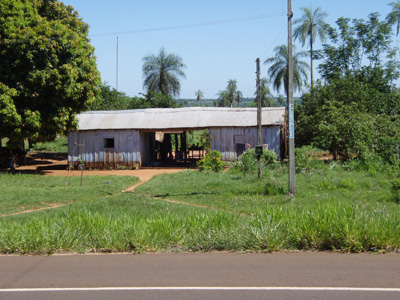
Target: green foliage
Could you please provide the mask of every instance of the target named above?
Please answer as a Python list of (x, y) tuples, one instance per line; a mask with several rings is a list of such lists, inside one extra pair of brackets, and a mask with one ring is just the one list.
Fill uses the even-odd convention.
[(198, 166), (200, 170), (202, 170), (218, 172), (222, 171), (224, 163), (221, 161), (222, 155), (219, 151), (214, 150), (210, 153), (207, 153), (202, 159), (197, 162), (197, 166)]
[[(370, 15), (368, 20), (339, 18), (337, 22), (337, 29), (330, 27), (327, 34), (332, 44), (325, 43), (320, 57), (323, 61), (319, 66), (320, 75), (325, 79), (325, 83), (319, 82), (310, 92), (303, 95), (303, 105), (296, 108), (296, 145), (311, 145), (330, 151), (336, 160), (341, 155), (348, 159), (356, 156), (360, 158), (359, 166), (363, 166), (370, 170), (378, 168), (383, 164), (378, 160), (382, 158), (384, 163), (394, 164), (396, 160), (394, 155), (396, 147), (400, 144), (400, 92), (394, 87), (393, 83), (399, 76), (399, 64), (395, 58), (395, 51), (391, 47), (391, 36), (393, 20), (389, 16), (387, 21), (380, 21), (378, 12)], [(379, 158), (372, 159), (376, 154)]]
[(228, 106), (233, 107), (233, 106), (235, 102), (239, 105), (241, 100), (243, 96), (241, 91), (237, 90), (237, 80), (233, 80), (231, 78), (228, 82), (227, 87), (224, 91), (219, 91), (217, 95), (218, 97), (218, 106), (225, 107), (223, 106)]
[(201, 133), (200, 138), (200, 144), (203, 146), (207, 153), (211, 151), (212, 136), (209, 132), (208, 129), (206, 129)]
[(54, 140), (55, 141), (49, 142), (40, 142), (34, 145), (30, 150), (33, 151), (45, 151), (49, 152), (66, 153), (68, 152), (68, 138), (66, 137), (59, 137)]
[(200, 106), (201, 101), (204, 95), (202, 91), (200, 90), (199, 90), (195, 92), (197, 103), (198, 106)]
[[(288, 47), (285, 45), (281, 45), (274, 48), (275, 56), (269, 58), (265, 60), (264, 64), (271, 64), (268, 70), (268, 73), (274, 89), (279, 93), (280, 89), (283, 84), (284, 90), (286, 95), (288, 95), (288, 68), (287, 70), (288, 62)], [(305, 52), (297, 52), (293, 51), (293, 87), (294, 91), (300, 91), (303, 84), (303, 80), (307, 80), (307, 72), (310, 67), (307, 63), (300, 60), (308, 54)]]
[(296, 145), (313, 145), (321, 149), (329, 150), (333, 154), (335, 159), (339, 158), (339, 153), (346, 158), (350, 158), (354, 155), (361, 155), (368, 152), (375, 152), (386, 161), (392, 161), (397, 144), (400, 144), (400, 120), (398, 115), (400, 111), (400, 94), (389, 83), (385, 85), (373, 82), (380, 80), (376, 75), (364, 73), (364, 77), (356, 74), (334, 79), (324, 85), (320, 83), (315, 86), (312, 92), (303, 95), (303, 105), (296, 107)]
[[(0, 214), (25, 209), (47, 206), (42, 200), (69, 204), (55, 209), (0, 218), (0, 253), (39, 254), (58, 252), (101, 252), (192, 251), (228, 250), (241, 251), (336, 250), (344, 252), (398, 251), (400, 247), (400, 206), (392, 200), (390, 176), (380, 173), (375, 176), (364, 172), (345, 172), (340, 168), (328, 171), (295, 175), (298, 186), (295, 199), (286, 195), (287, 178), (287, 167), (270, 170), (260, 181), (255, 174), (244, 177), (230, 172), (199, 172), (187, 171), (157, 176), (136, 189), (136, 193), (119, 193), (124, 186), (133, 184), (132, 177), (86, 177), (84, 186), (79, 187), (79, 177), (72, 177), (67, 193), (63, 189), (65, 178), (59, 177), (16, 175), (7, 175), (0, 178), (1, 191)], [(138, 193), (155, 194), (158, 198), (145, 196)], [(175, 202), (163, 201), (164, 197)], [(21, 189), (11, 188), (17, 184)]]
[(265, 186), (265, 195), (273, 196), (276, 195), (281, 195), (285, 194), (285, 191), (280, 182), (277, 182), (277, 181), (272, 175), (267, 182), (267, 183)]
[(76, 126), (75, 114), (89, 108), (96, 95), (100, 77), (96, 65), (93, 48), (88, 41), (88, 25), (81, 20), (71, 6), (67, 6), (60, 2), (53, 0), (23, 1), (5, 0), (0, 2), (0, 35), (2, 42), (0, 46), (0, 111), (2, 122), (0, 126), (0, 137), (9, 137), (8, 147), (20, 148), (26, 138), (32, 141), (42, 141), (54, 139), (57, 134), (66, 134)]
[(314, 51), (313, 47), (317, 37), (323, 42), (325, 41), (326, 37), (327, 28), (327, 24), (325, 23), (324, 18), (327, 17), (327, 13), (325, 12), (319, 7), (315, 9), (305, 7), (301, 7), (303, 14), (300, 19), (296, 19), (293, 23), (296, 27), (295, 26), (293, 37), (301, 41), (303, 47), (305, 46), (307, 39), (309, 42), (310, 53), (311, 67), (311, 86), (312, 88), (314, 79), (313, 73), (313, 69)]
[[(321, 54), (322, 62), (318, 67), (323, 78), (327, 80), (336, 79), (340, 77), (359, 70), (366, 66), (373, 68), (380, 67), (384, 70), (385, 80), (390, 82), (394, 79), (398, 77), (398, 63), (395, 57), (395, 51), (391, 47), (391, 37), (393, 20), (379, 20), (379, 13), (371, 13), (367, 21), (360, 19), (355, 19), (351, 21), (349, 18), (339, 18), (336, 22), (338, 28), (328, 27), (328, 36), (332, 44), (325, 43)], [(365, 66), (365, 57), (368, 63)]]
[[(242, 153), (237, 160), (230, 163), (230, 171), (235, 172), (240, 171), (238, 172), (249, 173), (257, 171), (258, 164), (257, 163), (257, 156), (255, 153), (255, 149), (251, 148)], [(262, 167), (265, 168), (271, 168), (277, 164), (277, 157), (276, 152), (263, 149), (263, 154), (261, 155)]]
[[(273, 97), (269, 88), (269, 82), (268, 78), (262, 78), (260, 81), (260, 89), (261, 103), (262, 107), (270, 107), (274, 106), (274, 101)], [(253, 107), (257, 107), (257, 92), (256, 90), (255, 95), (254, 103)]]
[(317, 148), (310, 146), (304, 146), (300, 148), (295, 148), (295, 165), (296, 173), (312, 173), (318, 170), (324, 169), (324, 162), (320, 160), (324, 153), (323, 151)]
[(132, 98), (128, 96), (124, 93), (119, 91), (117, 96), (117, 91), (105, 82), (100, 86), (100, 91), (92, 105), (90, 110), (122, 110), (129, 109), (130, 105), (132, 101)]
[(127, 107), (129, 109), (135, 109), (156, 108), (174, 108), (181, 107), (181, 105), (174, 99), (169, 95), (164, 95), (158, 92), (150, 90), (146, 95), (141, 94), (143, 95), (140, 97), (134, 97)]
[(166, 96), (167, 95), (172, 96), (179, 95), (180, 91), (180, 84), (179, 77), (186, 78), (185, 74), (183, 70), (186, 66), (180, 57), (174, 54), (166, 54), (165, 49), (162, 47), (156, 57), (154, 54), (146, 56), (142, 59), (143, 63), (142, 69), (144, 81), (143, 86), (147, 91), (154, 91)]
[(392, 181), (392, 189), (393, 199), (397, 202), (395, 203), (400, 203), (400, 179), (396, 179)]

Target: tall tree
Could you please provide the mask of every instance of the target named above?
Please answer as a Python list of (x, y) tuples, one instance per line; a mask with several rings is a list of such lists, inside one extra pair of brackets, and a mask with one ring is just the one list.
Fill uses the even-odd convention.
[(392, 7), (392, 11), (389, 15), (389, 18), (393, 17), (397, 23), (397, 29), (396, 36), (398, 36), (400, 29), (400, 0), (396, 1), (398, 2), (392, 2), (387, 5), (393, 6)]
[(324, 20), (324, 19), (328, 14), (319, 7), (314, 10), (311, 8), (301, 7), (303, 14), (301, 18), (295, 20), (293, 24), (297, 25), (294, 31), (294, 38), (299, 39), (303, 46), (303, 48), (308, 40), (310, 51), (310, 55), (311, 77), (311, 87), (313, 87), (314, 78), (313, 67), (314, 54), (313, 50), (314, 43), (317, 37), (323, 42), (326, 40), (327, 25)]
[[(273, 106), (273, 100), (272, 95), (270, 91), (268, 78), (261, 78), (260, 82), (261, 94), (261, 99), (262, 107), (269, 107)], [(257, 103), (257, 98), (255, 98), (255, 103)], [(257, 96), (257, 90), (255, 93), (255, 96)]]
[(204, 96), (203, 92), (200, 90), (196, 91), (195, 93), (197, 100), (198, 106), (199, 106), (203, 96)]
[(89, 108), (98, 91), (98, 86), (101, 82), (94, 55), (94, 48), (90, 45), (88, 37), (89, 26), (84, 23), (72, 6), (67, 6), (57, 0), (38, 0), (34, 1), (12, 0), (1, 0), (0, 5), (0, 95), (0, 138), (5, 137), (9, 138), (7, 145), (11, 148), (22, 148), (24, 140), (29, 138), (30, 142), (52, 140), (59, 134), (66, 134), (76, 126), (75, 115)]
[[(273, 64), (268, 68), (268, 73), (272, 82), (274, 89), (279, 93), (280, 89), (283, 83), (285, 93), (288, 98), (288, 48), (285, 44), (280, 46), (277, 46), (274, 50), (276, 55), (265, 60), (264, 64)], [(300, 91), (303, 84), (303, 80), (307, 80), (307, 72), (309, 69), (309, 65), (305, 62), (301, 60), (301, 58), (307, 56), (307, 52), (297, 52), (293, 51), (293, 87), (296, 92), (296, 90)]]
[(143, 87), (148, 91), (155, 91), (165, 95), (176, 96), (180, 94), (181, 85), (180, 82), (180, 78), (186, 78), (185, 74), (182, 70), (187, 67), (183, 62), (181, 57), (175, 54), (167, 54), (162, 46), (157, 56), (153, 54), (146, 56), (142, 59), (143, 63), (142, 70), (144, 80)]
[(220, 101), (220, 106), (228, 106), (233, 107), (234, 102), (236, 102), (239, 106), (240, 100), (241, 100), (243, 96), (241, 91), (237, 90), (237, 80), (229, 79), (231, 80), (228, 80), (227, 88), (224, 90), (217, 93), (218, 98)]
[(128, 96), (123, 92), (119, 91), (118, 94), (118, 103), (116, 100), (116, 90), (110, 86), (106, 81), (100, 87), (100, 92), (97, 96), (95, 100), (90, 108), (92, 110), (123, 110), (128, 109), (131, 104), (132, 98)]
[(392, 27), (394, 20), (379, 20), (379, 13), (371, 13), (367, 20), (340, 18), (336, 21), (337, 29), (329, 28), (329, 38), (332, 44), (323, 44), (322, 61), (318, 68), (324, 81), (318, 82), (311, 93), (305, 93), (302, 98), (304, 104), (297, 107), (296, 145), (309, 144), (331, 151), (336, 159), (339, 153), (348, 157), (357, 153), (360, 158), (367, 158), (372, 153), (378, 155), (387, 162), (393, 163), (397, 146), (400, 142), (400, 93), (393, 83), (400, 77), (399, 64), (396, 60), (392, 46)]
[(328, 34), (331, 44), (324, 44), (321, 53), (322, 61), (318, 66), (321, 76), (328, 81), (345, 76), (350, 73), (364, 71), (368, 73), (373, 69), (377, 67), (381, 67), (388, 72), (384, 75), (394, 78), (398, 75), (398, 63), (395, 56), (395, 50), (391, 46), (391, 41), (393, 19), (385, 20), (379, 20), (379, 13), (373, 13), (369, 15), (367, 20), (359, 19), (339, 18), (336, 22), (338, 28), (329, 27)]

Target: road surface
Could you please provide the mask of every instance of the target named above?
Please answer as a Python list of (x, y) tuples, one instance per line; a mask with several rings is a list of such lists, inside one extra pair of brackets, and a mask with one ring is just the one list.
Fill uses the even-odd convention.
[(249, 254), (229, 253), (210, 253), (146, 254), (136, 255), (130, 254), (27, 256), (0, 256), (0, 299), (135, 299), (400, 299), (400, 254), (365, 254), (307, 253), (297, 253)]

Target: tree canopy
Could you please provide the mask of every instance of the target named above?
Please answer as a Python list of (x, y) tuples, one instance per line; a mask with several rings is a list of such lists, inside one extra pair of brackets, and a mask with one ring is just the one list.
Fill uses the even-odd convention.
[[(261, 78), (260, 83), (260, 89), (261, 103), (262, 107), (269, 107), (273, 106), (274, 102), (274, 100), (270, 91), (269, 86), (269, 82), (268, 78)], [(255, 95), (254, 103), (255, 105), (253, 106), (257, 107), (257, 90), (254, 95)]]
[(11, 0), (1, 0), (0, 5), (0, 95), (0, 138), (9, 137), (8, 147), (21, 147), (25, 138), (33, 142), (54, 139), (57, 134), (67, 134), (76, 124), (75, 118), (76, 114), (87, 109), (95, 97), (100, 78), (94, 55), (94, 48), (90, 45), (88, 37), (88, 25), (79, 18), (78, 14), (73, 8), (55, 0), (39, 0), (33, 1)]
[(324, 81), (320, 81), (310, 92), (303, 95), (303, 105), (298, 107), (296, 113), (296, 145), (301, 146), (310, 144), (329, 151), (337, 158), (341, 155), (347, 158), (355, 156), (365, 157), (373, 153), (388, 162), (394, 162), (396, 148), (400, 143), (400, 93), (394, 85), (394, 81), (399, 78), (399, 66), (394, 57), (394, 51), (391, 47), (392, 26), (390, 22), (379, 20), (379, 14), (374, 13), (369, 16), (368, 20), (339, 18), (336, 23), (338, 28), (330, 28), (328, 35), (332, 43), (323, 45), (322, 56), (323, 60), (319, 68), (321, 74)]
[[(269, 75), (274, 89), (279, 93), (282, 84), (286, 95), (288, 95), (288, 49), (287, 45), (280, 45), (274, 49), (275, 56), (269, 58), (265, 60), (264, 64), (271, 64), (268, 70)], [(294, 90), (300, 91), (303, 84), (303, 79), (307, 79), (307, 72), (309, 68), (308, 64), (300, 59), (304, 57), (308, 54), (305, 52), (297, 52), (293, 51), (293, 86)]]
[(297, 25), (295, 29), (293, 35), (295, 39), (299, 39), (303, 47), (304, 47), (308, 39), (310, 50), (310, 59), (311, 81), (311, 86), (313, 86), (314, 79), (313, 70), (314, 51), (313, 47), (317, 37), (324, 43), (326, 36), (327, 25), (324, 20), (328, 13), (325, 12), (319, 7), (315, 9), (305, 7), (301, 7), (303, 14), (301, 18), (294, 21), (293, 25)]
[(175, 96), (180, 94), (180, 78), (186, 78), (185, 74), (182, 70), (187, 67), (183, 62), (181, 57), (175, 54), (167, 54), (164, 48), (162, 47), (157, 56), (153, 54), (146, 56), (142, 59), (143, 63), (142, 70), (144, 80), (143, 87), (148, 91), (155, 91), (165, 95)]
[(228, 80), (226, 89), (222, 91), (219, 91), (217, 95), (218, 97), (219, 102), (219, 106), (228, 106), (233, 107), (235, 101), (238, 105), (243, 96), (241, 91), (237, 90), (237, 80), (229, 79), (231, 80)]

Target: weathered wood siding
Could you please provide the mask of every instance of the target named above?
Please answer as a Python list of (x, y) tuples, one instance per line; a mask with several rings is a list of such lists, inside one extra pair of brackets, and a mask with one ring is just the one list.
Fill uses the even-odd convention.
[[(141, 164), (141, 142), (139, 130), (89, 130), (70, 133), (68, 137), (68, 161), (72, 163), (72, 157), (74, 154), (74, 163), (80, 157), (88, 167), (106, 167), (110, 166), (115, 167), (118, 165), (132, 166), (135, 164)], [(114, 139), (114, 148), (105, 148), (104, 139)], [(76, 145), (74, 151), (74, 144), (84, 145), (84, 147), (78, 147)]]
[[(223, 160), (234, 160), (236, 157), (236, 143), (250, 144), (253, 149), (257, 142), (257, 128), (253, 127), (245, 128), (228, 127), (230, 128), (210, 128), (209, 132), (212, 136), (212, 150), (216, 150), (220, 152), (223, 156)], [(281, 130), (280, 126), (271, 126), (267, 127), (262, 127), (262, 144), (267, 144), (269, 150), (274, 150), (277, 154), (279, 160), (280, 157), (280, 152)]]

